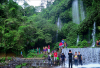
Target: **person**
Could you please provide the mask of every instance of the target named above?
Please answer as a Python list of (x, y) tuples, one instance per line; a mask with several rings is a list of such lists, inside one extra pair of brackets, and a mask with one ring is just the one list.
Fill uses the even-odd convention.
[(57, 60), (57, 56), (58, 58), (57, 53), (55, 49), (54, 54), (54, 65)]
[(97, 39), (96, 44), (98, 47), (99, 45), (99, 41)]
[(21, 50), (21, 57), (23, 57), (22, 52)]
[(98, 44), (99, 46), (100, 44), (100, 39)]
[(50, 53), (50, 45), (48, 45), (48, 53)]
[(67, 48), (68, 44), (66, 42), (65, 44), (65, 48)]
[(39, 52), (39, 50), (37, 46), (37, 55)]
[(63, 43), (61, 41), (59, 44), (59, 50), (61, 50)]
[(48, 63), (49, 65), (52, 64), (51, 59), (51, 55), (52, 54), (48, 53)]
[(75, 52), (74, 57), (74, 61), (75, 65), (78, 65), (78, 59), (77, 52)]
[(72, 55), (73, 55), (70, 49), (68, 54), (69, 56), (69, 68), (70, 68), (70, 66), (71, 64), (71, 68), (72, 68)]
[(47, 55), (47, 48), (48, 50), (47, 46), (45, 47), (46, 53)]
[(61, 57), (60, 61), (61, 59), (62, 65), (65, 65), (65, 62), (66, 58), (64, 54), (65, 53), (62, 53)]
[(80, 52), (78, 52), (78, 58), (79, 64), (83, 65), (82, 64), (82, 54), (81, 56)]
[(64, 44), (65, 42), (63, 38), (61, 41), (63, 43), (62, 47), (64, 47)]

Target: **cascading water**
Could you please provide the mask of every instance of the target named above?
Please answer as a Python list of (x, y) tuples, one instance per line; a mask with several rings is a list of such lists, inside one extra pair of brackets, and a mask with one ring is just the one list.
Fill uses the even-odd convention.
[(79, 0), (74, 0), (72, 4), (72, 13), (73, 23), (79, 24), (80, 23), (79, 14), (78, 1)]
[(93, 27), (92, 37), (93, 39), (92, 47), (95, 47), (95, 39), (96, 27), (96, 22), (94, 22)]
[(77, 44), (75, 45), (78, 45), (79, 40), (79, 36), (78, 34), (77, 40)]
[(56, 36), (56, 42), (58, 42), (58, 30), (61, 30), (62, 26), (60, 18), (58, 16), (58, 20), (57, 23), (56, 23), (58, 28)]
[[(74, 0), (72, 4), (72, 13), (73, 23), (79, 24), (80, 23), (79, 14), (79, 9), (78, 4), (78, 0)], [(78, 34), (76, 46), (78, 44), (79, 40), (79, 36)]]
[[(74, 0), (72, 4), (72, 10), (73, 22), (77, 24), (81, 24), (80, 23), (79, 10), (78, 4), (78, 0)], [(81, 0), (80, 1), (80, 10), (81, 16), (81, 20), (82, 22), (85, 18), (85, 13), (83, 5), (83, 1)], [(77, 40), (77, 44), (76, 45), (78, 44), (79, 40), (79, 36), (78, 34)]]
[(83, 1), (81, 0), (80, 1), (80, 8), (81, 16), (81, 20), (82, 22), (85, 18), (85, 13), (83, 5)]
[[(70, 49), (71, 50), (74, 56), (75, 52), (79, 53), (78, 52), (78, 51), (81, 53), (82, 57), (82, 61), (83, 65), (94, 64), (92, 63), (98, 64), (100, 64), (100, 48), (68, 48), (66, 49), (62, 49), (62, 53), (64, 53), (66, 57), (66, 64), (68, 64), (68, 59), (69, 61), (68, 57), (68, 53)], [(73, 61), (74, 61), (74, 60), (73, 59)], [(99, 66), (100, 66), (100, 65), (99, 65)]]

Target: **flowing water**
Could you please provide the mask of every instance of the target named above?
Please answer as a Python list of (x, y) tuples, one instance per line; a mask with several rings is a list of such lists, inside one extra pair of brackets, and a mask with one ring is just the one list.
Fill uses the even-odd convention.
[(74, 55), (76, 51), (78, 53), (79, 50), (82, 56), (83, 61), (82, 59), (82, 61), (83, 65), (96, 64), (100, 64), (100, 48), (66, 48), (68, 49), (64, 49), (63, 48), (62, 53), (64, 53), (66, 57), (66, 64), (68, 64), (68, 53), (70, 49)]
[[(73, 23), (80, 24), (80, 22), (79, 11), (78, 0), (74, 0), (72, 4), (72, 11)], [(85, 13), (83, 5), (83, 2), (84, 1), (80, 0), (80, 8), (81, 20), (82, 22), (85, 18)], [(79, 40), (79, 34), (77, 37), (77, 41), (76, 46), (78, 44)]]
[(78, 45), (79, 40), (79, 36), (78, 34), (77, 40), (77, 44), (75, 45)]
[(72, 4), (72, 15), (73, 23), (79, 24), (80, 23), (79, 14), (79, 9), (78, 4), (78, 0), (74, 0)]
[[(73, 23), (80, 24), (79, 12), (78, 1), (79, 0), (74, 0), (72, 4), (72, 15)], [(76, 46), (78, 44), (79, 40), (79, 36), (78, 34)]]
[(56, 36), (56, 40), (58, 43), (58, 30), (61, 30), (62, 26), (60, 18), (58, 16), (58, 20), (57, 23), (56, 23), (58, 28)]
[(81, 16), (81, 20), (82, 22), (85, 18), (85, 13), (84, 9), (83, 2), (84, 1), (80, 0), (80, 8)]
[(96, 22), (94, 22), (93, 27), (92, 37), (93, 39), (92, 47), (95, 47), (95, 39), (96, 27)]

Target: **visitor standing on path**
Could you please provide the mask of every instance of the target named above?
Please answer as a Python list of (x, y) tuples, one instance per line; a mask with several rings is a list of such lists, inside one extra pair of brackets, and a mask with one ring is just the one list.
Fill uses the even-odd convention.
[(21, 57), (23, 57), (22, 52), (21, 50)]
[(54, 56), (54, 65), (57, 60), (58, 55), (57, 54), (56, 50), (55, 49)]
[(61, 41), (63, 43), (62, 47), (64, 47), (65, 42), (63, 38)]
[(66, 58), (64, 54), (65, 53), (62, 53), (61, 57), (60, 61), (61, 59), (62, 65), (65, 65), (65, 62)]
[(50, 65), (51, 64), (52, 66), (52, 62), (51, 55), (52, 54), (48, 53), (48, 64)]
[(47, 55), (47, 51), (48, 49), (46, 45), (46, 47), (46, 53)]
[(81, 56), (80, 52), (78, 52), (78, 58), (79, 64), (83, 65), (82, 64), (82, 54)]
[(73, 55), (70, 49), (68, 54), (69, 56), (69, 68), (70, 68), (70, 66), (71, 64), (71, 68), (72, 68), (72, 55)]
[(48, 45), (48, 53), (50, 53), (50, 45)]
[(76, 65), (78, 65), (78, 57), (77, 52), (75, 52), (74, 59), (75, 66)]

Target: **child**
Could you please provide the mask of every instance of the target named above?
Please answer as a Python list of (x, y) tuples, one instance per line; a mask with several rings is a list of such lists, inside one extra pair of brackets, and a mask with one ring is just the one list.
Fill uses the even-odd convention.
[(51, 54), (49, 52), (48, 54), (48, 63), (49, 65), (52, 64)]
[(48, 53), (50, 53), (50, 45), (48, 45)]

